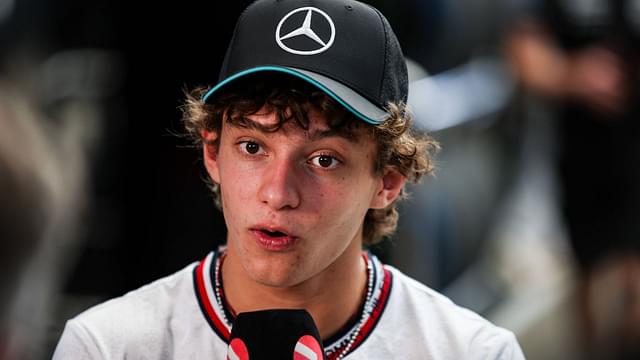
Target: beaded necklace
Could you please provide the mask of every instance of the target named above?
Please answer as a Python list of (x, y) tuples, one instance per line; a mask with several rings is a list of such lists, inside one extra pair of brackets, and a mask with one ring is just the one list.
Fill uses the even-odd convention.
[[(341, 350), (336, 356), (331, 351), (326, 354), (327, 358), (331, 358), (339, 360), (344, 358), (351, 349), (359, 335), (363, 326), (371, 315), (376, 304), (377, 300), (373, 298), (374, 288), (374, 267), (372, 261), (368, 260), (366, 255), (362, 255), (367, 267), (367, 289), (364, 304), (360, 318), (356, 326), (350, 330), (346, 337), (348, 340), (344, 347), (340, 346), (335, 351)], [(227, 318), (224, 310), (225, 306), (222, 295), (221, 267), (225, 254), (223, 253), (216, 257), (214, 276), (214, 289), (216, 302), (219, 308), (222, 309), (221, 314), (222, 319), (227, 326), (231, 328), (232, 324)]]

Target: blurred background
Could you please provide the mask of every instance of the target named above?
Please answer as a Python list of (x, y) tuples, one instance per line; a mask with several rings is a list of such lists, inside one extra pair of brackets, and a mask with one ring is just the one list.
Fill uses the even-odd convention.
[[(400, 40), (408, 60), (411, 82), (409, 103), (415, 114), (415, 126), (432, 134), (441, 142), (437, 175), (411, 188), (412, 198), (402, 205), (398, 235), (373, 249), (384, 260), (516, 334), (528, 359), (640, 359), (640, 326), (640, 133), (638, 87), (639, 82), (640, 0), (379, 0), (370, 2), (386, 15)], [(223, 220), (205, 186), (200, 154), (180, 134), (180, 108), (184, 89), (214, 84), (236, 19), (250, 1), (156, 3), (136, 8), (121, 0), (0, 0), (0, 279), (0, 359), (49, 359), (66, 321), (88, 307), (179, 270), (220, 244), (225, 236)]]

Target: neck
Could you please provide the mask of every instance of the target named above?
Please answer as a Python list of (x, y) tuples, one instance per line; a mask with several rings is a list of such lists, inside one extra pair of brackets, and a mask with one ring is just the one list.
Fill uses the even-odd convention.
[(299, 308), (306, 309), (314, 319), (322, 338), (326, 339), (338, 332), (342, 328), (357, 314), (365, 296), (367, 278), (365, 262), (362, 257), (360, 241), (354, 241), (333, 263), (316, 275), (294, 286), (277, 287), (266, 285), (255, 281), (248, 276), (241, 264), (232, 252), (228, 252), (222, 267), (223, 290), (228, 303), (236, 313), (278, 308)]

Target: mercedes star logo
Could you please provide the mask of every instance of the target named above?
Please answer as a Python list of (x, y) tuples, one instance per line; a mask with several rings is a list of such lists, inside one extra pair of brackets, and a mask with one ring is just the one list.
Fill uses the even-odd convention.
[[(294, 10), (285, 15), (280, 21), (276, 30), (276, 42), (282, 49), (290, 53), (301, 55), (314, 55), (326, 51), (333, 43), (335, 36), (335, 27), (331, 18), (323, 11), (314, 7), (303, 7)], [(307, 50), (294, 49), (284, 44), (283, 40), (294, 38), (294, 37), (303, 36), (309, 38), (319, 46), (317, 49)], [(303, 22), (301, 26), (285, 34), (281, 34), (282, 25), (293, 15), (306, 10), (306, 14)], [(313, 30), (312, 25), (323, 18), (328, 24), (330, 28), (330, 38), (326, 41), (319, 37), (317, 33)], [(323, 17), (316, 16), (314, 18), (314, 14), (318, 14)], [(312, 18), (314, 21), (312, 24)]]

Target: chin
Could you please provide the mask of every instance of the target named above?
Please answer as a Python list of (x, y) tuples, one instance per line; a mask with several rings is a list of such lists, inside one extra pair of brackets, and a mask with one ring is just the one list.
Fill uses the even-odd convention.
[(282, 289), (291, 287), (297, 284), (296, 283), (287, 280), (271, 279), (256, 279), (256, 282), (260, 283), (261, 285), (273, 288), (282, 288)]
[[(268, 266), (262, 269), (258, 268), (249, 269), (249, 276), (256, 282), (266, 286), (278, 288), (285, 288), (295, 286), (301, 283), (303, 280), (299, 273), (299, 270), (288, 268), (276, 268), (273, 266)], [(298, 276), (293, 276), (294, 273)]]
[(254, 281), (262, 285), (275, 288), (287, 288), (292, 287), (297, 285), (301, 282), (288, 277), (278, 277), (270, 275), (260, 276), (254, 277)]

